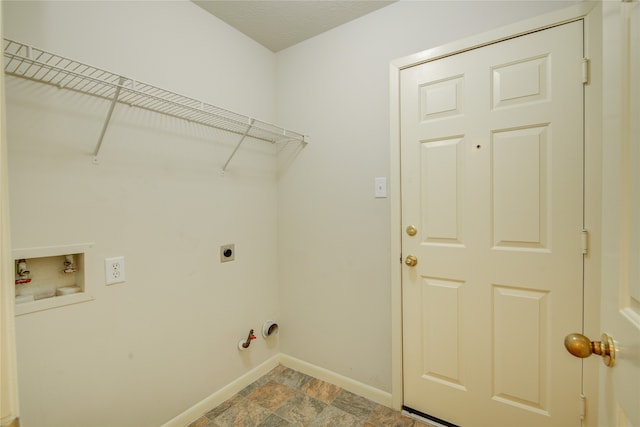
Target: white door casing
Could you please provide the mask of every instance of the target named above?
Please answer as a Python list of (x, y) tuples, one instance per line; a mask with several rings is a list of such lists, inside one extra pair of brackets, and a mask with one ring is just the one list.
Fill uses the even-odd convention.
[[(6, 138), (6, 122), (4, 77), (3, 74), (0, 78), (0, 425), (12, 427), (19, 424), (19, 415), (15, 331), (14, 317), (15, 285), (13, 274), (13, 260), (10, 240), (9, 201), (7, 180), (8, 174), (8, 168)], [(2, 34), (2, 8), (0, 4), (0, 34)], [(1, 54), (4, 49), (0, 46)]]
[[(600, 365), (601, 392), (600, 425), (608, 427), (640, 427), (640, 70), (640, 2), (603, 2), (603, 48), (604, 52), (603, 71), (603, 188), (603, 263), (602, 286), (602, 330), (614, 339), (617, 349), (616, 364), (611, 368), (605, 367), (593, 356), (584, 362)], [(599, 340), (599, 336), (589, 336), (593, 340)]]
[(419, 233), (402, 237), (402, 255), (417, 255), (418, 266), (403, 268), (404, 405), (460, 425), (580, 425), (581, 366), (565, 354), (560, 342), (567, 331), (582, 330), (583, 127), (582, 118), (582, 20), (444, 58), (403, 70), (400, 75), (402, 195), (402, 225), (414, 225)]

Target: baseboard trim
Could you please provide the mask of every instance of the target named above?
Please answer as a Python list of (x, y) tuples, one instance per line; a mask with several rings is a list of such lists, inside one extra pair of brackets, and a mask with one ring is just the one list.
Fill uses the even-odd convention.
[(268, 372), (280, 364), (281, 354), (277, 354), (240, 377), (204, 399), (161, 426), (163, 427), (185, 427), (211, 409), (219, 405)]
[[(392, 394), (357, 381), (324, 368), (322, 368), (302, 360), (281, 353), (273, 356), (248, 372), (183, 412), (161, 426), (162, 427), (185, 427), (211, 409), (219, 405), (280, 364), (316, 378), (333, 384), (387, 407), (392, 407)], [(10, 427), (19, 426), (19, 422), (17, 418), (14, 423), (10, 424)]]
[(285, 366), (338, 386), (346, 390), (364, 397), (375, 402), (388, 407), (392, 407), (392, 394), (357, 381), (329, 370), (317, 366), (302, 360), (281, 353), (280, 363)]
[(392, 407), (392, 397), (391, 393), (386, 392), (331, 371), (293, 357), (281, 353), (274, 356), (219, 390), (212, 394), (161, 426), (162, 427), (185, 427), (211, 409), (219, 405), (280, 364), (303, 373), (338, 386), (346, 390), (388, 407)]
[(20, 427), (20, 421), (18, 417), (16, 417), (8, 424), (4, 424), (5, 421), (4, 420), (2, 425), (4, 427)]

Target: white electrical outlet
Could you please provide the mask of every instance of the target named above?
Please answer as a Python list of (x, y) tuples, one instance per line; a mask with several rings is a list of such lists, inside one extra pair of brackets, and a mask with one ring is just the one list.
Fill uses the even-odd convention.
[(106, 285), (107, 285), (125, 282), (125, 269), (124, 256), (119, 257), (105, 258), (105, 275)]

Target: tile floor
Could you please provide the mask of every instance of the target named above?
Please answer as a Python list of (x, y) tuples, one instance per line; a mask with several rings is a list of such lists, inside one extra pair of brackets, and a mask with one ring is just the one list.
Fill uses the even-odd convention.
[(397, 412), (329, 383), (322, 381), (286, 367), (280, 365), (223, 403), (191, 423), (188, 427), (286, 427), (290, 426), (329, 427), (429, 427), (428, 425), (404, 416)]

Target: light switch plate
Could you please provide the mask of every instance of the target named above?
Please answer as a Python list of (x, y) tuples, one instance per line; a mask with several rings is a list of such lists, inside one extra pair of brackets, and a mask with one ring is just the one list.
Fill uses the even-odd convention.
[(378, 198), (386, 198), (387, 196), (387, 178), (385, 177), (376, 177), (375, 180), (375, 197)]

